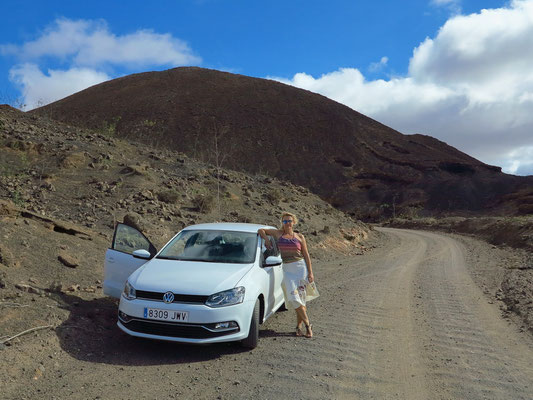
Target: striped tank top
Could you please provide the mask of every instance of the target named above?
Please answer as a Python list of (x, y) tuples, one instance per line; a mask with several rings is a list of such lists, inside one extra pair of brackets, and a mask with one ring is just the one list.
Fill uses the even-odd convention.
[(301, 242), (295, 237), (289, 239), (281, 237), (278, 240), (278, 247), (281, 253), (281, 256), (284, 263), (289, 263), (298, 261), (304, 258), (302, 254), (301, 247)]

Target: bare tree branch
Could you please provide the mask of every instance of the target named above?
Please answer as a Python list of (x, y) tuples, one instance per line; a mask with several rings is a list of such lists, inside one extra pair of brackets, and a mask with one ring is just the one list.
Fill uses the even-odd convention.
[(0, 344), (4, 344), (20, 336), (36, 331), (52, 327), (52, 325), (48, 325), (44, 326), (41, 326), (32, 328), (19, 333), (13, 336), (1, 341)]
[(7, 302), (0, 302), (0, 306), (11, 307), (29, 307), (29, 305), (25, 305), (17, 303)]

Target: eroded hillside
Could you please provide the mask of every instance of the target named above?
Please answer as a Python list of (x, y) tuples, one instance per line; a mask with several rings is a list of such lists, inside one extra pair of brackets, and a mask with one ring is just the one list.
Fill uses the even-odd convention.
[(82, 127), (96, 129), (165, 149), (171, 148), (185, 153), (194, 158), (253, 174), (262, 173), (304, 186), (335, 206), (363, 219), (374, 220), (385, 216), (448, 215), (456, 213), (479, 214), (525, 214), (533, 212), (532, 177), (519, 177), (503, 174), (499, 167), (489, 166), (438, 140), (425, 135), (404, 135), (343, 105), (317, 94), (273, 81), (200, 68), (177, 68), (166, 71), (140, 73), (105, 82), (31, 112)]

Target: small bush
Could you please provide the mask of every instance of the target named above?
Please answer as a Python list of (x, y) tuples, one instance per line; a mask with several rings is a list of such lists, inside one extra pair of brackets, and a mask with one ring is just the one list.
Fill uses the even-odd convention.
[(25, 201), (23, 197), (23, 196), (19, 190), (15, 190), (11, 195), (12, 196), (12, 200), (14, 204), (21, 208), (24, 208), (25, 206)]
[(177, 202), (180, 197), (180, 193), (178, 191), (174, 189), (169, 189), (171, 190), (167, 190), (157, 193), (157, 197), (160, 201), (171, 204)]
[(193, 200), (193, 204), (195, 205), (196, 210), (200, 212), (201, 213), (207, 213), (211, 212), (214, 208), (215, 206), (216, 200), (214, 196), (210, 195), (198, 194), (200, 195), (195, 196)]
[(54, 280), (53, 282), (49, 284), (48, 288), (46, 290), (51, 293), (61, 293), (63, 286), (59, 280)]
[(122, 117), (118, 116), (113, 118), (109, 121), (103, 121), (102, 124), (101, 133), (102, 133), (107, 136), (114, 136), (116, 132), (117, 125), (120, 121)]
[(273, 204), (276, 205), (281, 201), (282, 196), (281, 192), (277, 189), (273, 189), (267, 192), (265, 197)]
[(156, 121), (148, 120), (149, 119), (142, 121), (143, 126), (148, 127), (152, 127), (156, 125)]

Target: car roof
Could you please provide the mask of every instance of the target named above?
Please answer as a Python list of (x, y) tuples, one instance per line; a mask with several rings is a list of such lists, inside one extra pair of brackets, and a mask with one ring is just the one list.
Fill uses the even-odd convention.
[(277, 229), (271, 226), (258, 224), (242, 223), (203, 223), (205, 224), (200, 224), (188, 226), (182, 230), (221, 230), (226, 231), (249, 232), (257, 232), (259, 228), (268, 229)]

